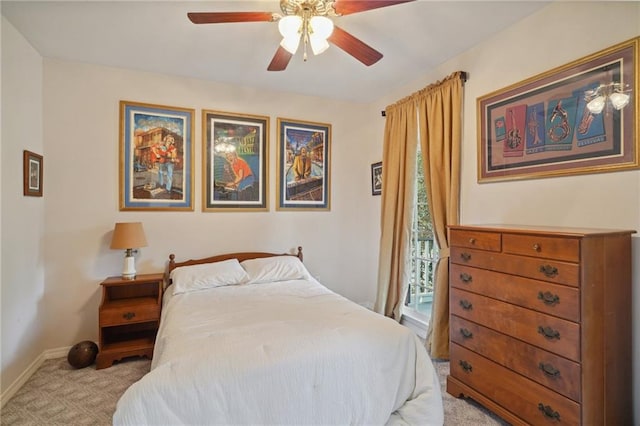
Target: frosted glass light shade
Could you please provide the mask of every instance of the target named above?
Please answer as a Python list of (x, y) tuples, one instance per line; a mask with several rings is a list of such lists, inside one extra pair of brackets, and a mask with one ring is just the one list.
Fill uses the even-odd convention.
[(310, 19), (309, 23), (311, 27), (311, 37), (318, 37), (325, 40), (332, 34), (334, 27), (333, 22), (328, 18), (324, 16), (314, 16)]
[(286, 16), (281, 19), (278, 24), (279, 31), (283, 38), (280, 45), (290, 53), (295, 54), (299, 45), (301, 36), (302, 18), (296, 15), (289, 15), (291, 16)]
[(302, 17), (295, 15), (289, 15), (291, 16), (286, 16), (280, 19), (278, 26), (280, 34), (285, 38), (292, 37), (300, 33), (300, 29), (302, 24)]
[(604, 109), (606, 101), (606, 100), (605, 96), (600, 95), (595, 98), (589, 102), (587, 104), (587, 108), (591, 113), (596, 114), (600, 113)]
[(326, 40), (326, 39), (316, 36), (313, 34), (309, 37), (309, 41), (314, 55), (318, 55), (320, 54), (329, 48), (329, 44)]
[(628, 104), (630, 99), (630, 95), (624, 93), (614, 92), (609, 97), (611, 103), (616, 110), (620, 110)]

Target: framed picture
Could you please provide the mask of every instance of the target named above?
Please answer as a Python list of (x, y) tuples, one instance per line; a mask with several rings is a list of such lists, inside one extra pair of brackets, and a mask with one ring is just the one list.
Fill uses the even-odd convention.
[(268, 211), (267, 181), (268, 177), (268, 153), (269, 117), (265, 116), (203, 110), (203, 192), (203, 211), (228, 211), (232, 210), (257, 211)]
[(329, 124), (278, 118), (277, 176), (278, 180), (277, 187), (278, 210), (296, 209), (301, 210), (330, 210), (330, 159), (331, 125)]
[(484, 182), (547, 177), (634, 169), (640, 167), (640, 157), (638, 147), (638, 95), (640, 80), (638, 75), (639, 37), (622, 43), (485, 96), (478, 98), (478, 182)]
[(194, 109), (121, 101), (120, 106), (120, 210), (176, 210), (193, 211), (193, 153)]
[(23, 195), (30, 196), (42, 197), (43, 193), (43, 156), (26, 150), (23, 150)]
[(372, 195), (381, 195), (382, 191), (382, 162), (379, 162), (371, 164), (371, 179)]

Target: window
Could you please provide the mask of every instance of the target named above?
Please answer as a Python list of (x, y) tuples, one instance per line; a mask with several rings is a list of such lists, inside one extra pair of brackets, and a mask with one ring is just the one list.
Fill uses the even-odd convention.
[(420, 147), (418, 147), (416, 170), (415, 197), (412, 226), (410, 255), (411, 267), (411, 275), (404, 302), (402, 312), (404, 316), (425, 326), (423, 332), (425, 331), (430, 318), (432, 305), (435, 267), (438, 257), (438, 250), (435, 242), (432, 223), (429, 210)]

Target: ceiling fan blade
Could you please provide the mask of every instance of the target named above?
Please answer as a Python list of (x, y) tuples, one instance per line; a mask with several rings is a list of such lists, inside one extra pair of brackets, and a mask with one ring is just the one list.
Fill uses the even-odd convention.
[(371, 66), (380, 60), (383, 56), (382, 54), (344, 30), (336, 26), (334, 26), (333, 32), (327, 40), (355, 58), (367, 66)]
[(416, 1), (414, 0), (336, 0), (333, 6), (335, 11), (339, 15), (345, 15), (357, 13), (379, 8), (380, 8)]
[(274, 14), (270, 12), (193, 12), (187, 14), (188, 18), (195, 24), (229, 23), (242, 22), (267, 22), (274, 21)]
[(281, 46), (280, 45), (267, 69), (269, 71), (281, 71), (285, 70), (287, 66), (293, 55)]

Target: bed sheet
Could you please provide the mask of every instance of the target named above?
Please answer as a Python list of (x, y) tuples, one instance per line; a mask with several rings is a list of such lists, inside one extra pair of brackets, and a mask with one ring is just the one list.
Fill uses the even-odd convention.
[(329, 290), (314, 279), (215, 288), (171, 296), (167, 291), (150, 373), (129, 388), (119, 400), (113, 421), (117, 425), (219, 424), (230, 425), (443, 425), (442, 398), (437, 376), (430, 359), (418, 338), (408, 329), (385, 317), (368, 310)]

